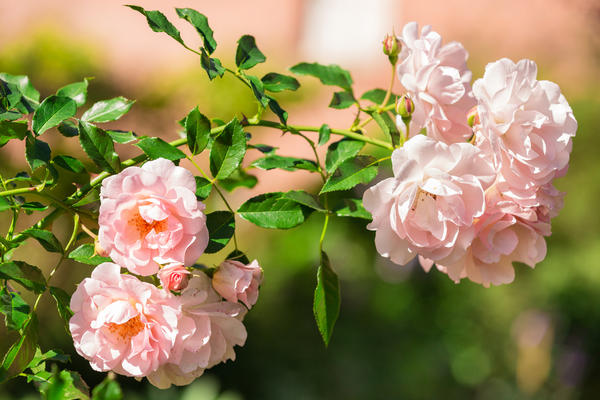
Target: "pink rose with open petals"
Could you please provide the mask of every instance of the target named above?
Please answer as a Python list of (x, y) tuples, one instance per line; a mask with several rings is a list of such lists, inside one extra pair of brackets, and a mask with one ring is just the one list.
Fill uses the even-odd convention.
[(105, 179), (102, 184), (99, 220), (99, 244), (115, 262), (140, 275), (151, 275), (158, 272), (159, 264), (178, 263), (188, 266), (192, 265), (203, 252), (208, 244), (208, 231), (206, 227), (206, 218), (203, 212), (205, 205), (196, 199), (195, 193), (196, 185), (194, 177), (188, 170), (174, 165), (170, 160), (158, 159), (147, 163), (140, 167), (129, 167), (118, 174)]
[[(467, 117), (468, 112), (476, 103), (472, 95), (470, 83), (471, 73), (465, 64), (469, 54), (460, 43), (454, 42), (442, 45), (442, 37), (428, 26), (423, 27), (420, 34), (416, 21), (406, 24), (399, 39), (402, 44), (397, 70), (400, 82), (411, 96), (415, 106), (409, 126), (409, 136), (418, 135), (423, 128), (427, 128), (427, 135), (448, 144), (466, 141), (472, 134), (472, 130), (468, 124)], [(404, 123), (399, 119), (399, 125)]]
[(572, 110), (556, 84), (548, 81), (537, 81), (537, 66), (532, 60), (521, 60), (516, 64), (508, 59), (504, 58), (487, 65), (483, 78), (477, 80), (473, 86), (473, 92), (478, 102), (479, 125), (475, 127), (478, 145), (491, 153), (508, 188), (502, 189), (520, 193), (518, 197), (527, 198), (528, 194), (535, 193), (540, 186), (550, 183), (553, 178), (564, 175), (566, 171), (572, 146), (572, 138), (575, 134), (577, 126)]
[(177, 298), (131, 275), (120, 274), (120, 266), (107, 262), (96, 267), (89, 278), (84, 279), (78, 286), (71, 299), (70, 306), (74, 314), (68, 323), (77, 352), (89, 361), (92, 368), (98, 371), (112, 371), (126, 376), (143, 377), (151, 373), (168, 360), (176, 363), (180, 361), (182, 352), (175, 346), (177, 337), (189, 335), (186, 327), (192, 322), (182, 315), (181, 306)]
[(393, 177), (384, 180), (366, 191), (363, 198), (364, 207), (372, 214), (373, 220), (366, 228), (376, 231), (375, 244), (379, 253), (398, 264), (405, 264), (417, 254), (434, 261), (454, 261), (463, 255), (474, 236), (473, 221), (482, 215), (485, 209), (484, 190), (493, 182), (495, 175), (491, 165), (478, 148), (465, 142), (448, 145), (422, 135), (417, 135), (406, 142), (402, 148), (394, 150), (392, 154)]
[(182, 290), (187, 286), (190, 274), (190, 273), (183, 265), (179, 264), (172, 264), (161, 268), (157, 275), (160, 281), (162, 286), (165, 290), (174, 291), (178, 291)]
[(256, 259), (247, 265), (235, 260), (225, 260), (220, 266), (213, 276), (212, 284), (215, 290), (228, 301), (233, 302), (242, 301), (249, 309), (257, 302), (259, 287), (263, 277), (263, 272)]
[(178, 385), (186, 385), (190, 383), (197, 377), (203, 374), (204, 370), (224, 361), (235, 359), (234, 346), (243, 346), (247, 336), (246, 329), (241, 321), (247, 312), (243, 305), (222, 300), (220, 296), (211, 288), (211, 281), (204, 273), (191, 278), (187, 287), (178, 298), (182, 305), (182, 311), (188, 322), (191, 321), (191, 327), (185, 331), (193, 334), (178, 337), (176, 347), (183, 352), (180, 360), (163, 364), (154, 372), (148, 376), (149, 381), (154, 385), (160, 388), (167, 388), (173, 384)]

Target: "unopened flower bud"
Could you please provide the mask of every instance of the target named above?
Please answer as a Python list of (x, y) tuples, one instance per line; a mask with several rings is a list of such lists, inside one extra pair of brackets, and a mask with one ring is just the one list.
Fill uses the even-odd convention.
[(387, 34), (383, 41), (383, 50), (384, 54), (388, 56), (389, 59), (392, 64), (396, 64), (400, 50), (400, 47), (397, 39), (395, 35)]
[(398, 98), (396, 105), (396, 110), (397, 114), (401, 116), (403, 119), (410, 118), (414, 111), (414, 103), (410, 97), (406, 94)]
[(480, 119), (477, 106), (474, 106), (467, 114), (467, 120), (469, 127), (473, 127), (480, 124)]
[(158, 277), (160, 280), (161, 284), (165, 290), (178, 291), (182, 290), (186, 288), (188, 284), (190, 272), (181, 264), (174, 263), (170, 265), (164, 266), (158, 273)]

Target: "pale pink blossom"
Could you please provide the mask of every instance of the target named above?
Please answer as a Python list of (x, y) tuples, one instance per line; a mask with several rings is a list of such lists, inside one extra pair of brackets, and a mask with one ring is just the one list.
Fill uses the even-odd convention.
[(227, 300), (231, 302), (236, 302), (241, 301), (250, 309), (256, 302), (258, 297), (259, 287), (263, 277), (263, 272), (256, 259), (247, 265), (235, 260), (227, 260), (222, 262), (219, 268), (214, 274), (212, 282), (214, 289)]
[(363, 198), (364, 207), (372, 214), (373, 220), (366, 228), (376, 231), (375, 244), (379, 253), (398, 264), (405, 264), (417, 254), (437, 262), (452, 262), (464, 254), (474, 236), (473, 221), (483, 215), (485, 208), (484, 190), (494, 181), (495, 173), (491, 165), (478, 148), (467, 143), (446, 144), (422, 135), (417, 135), (406, 142), (402, 148), (394, 150), (392, 154), (393, 177), (384, 180), (366, 191)]
[(112, 259), (132, 272), (141, 275), (150, 275), (158, 272), (159, 264), (178, 263), (188, 266), (192, 265), (206, 248), (208, 241), (208, 232), (206, 226), (206, 218), (203, 212), (205, 205), (196, 199), (195, 193), (196, 185), (194, 177), (188, 170), (174, 165), (170, 160), (158, 159), (147, 163), (140, 167), (129, 167), (118, 174), (105, 179), (102, 184), (99, 220), (99, 244)]
[(154, 372), (148, 376), (149, 381), (154, 385), (160, 388), (167, 388), (173, 384), (178, 385), (187, 385), (199, 376), (203, 374), (204, 370), (224, 361), (235, 359), (234, 346), (243, 346), (248, 335), (242, 321), (247, 311), (243, 305), (222, 300), (220, 295), (213, 290), (210, 278), (203, 274), (191, 278), (187, 287), (178, 298), (182, 305), (183, 314), (191, 325), (185, 332), (192, 330), (192, 334), (178, 337), (176, 346), (183, 353), (179, 360), (163, 364)]
[(454, 263), (441, 266), (442, 270), (448, 274), (450, 278), (457, 282), (462, 278), (467, 277), (472, 281), (487, 287), (491, 284), (496, 285), (511, 283), (515, 276), (513, 262), (520, 262), (532, 267), (543, 260), (546, 254), (546, 244), (543, 236), (529, 225), (510, 214), (496, 213), (488, 215), (477, 223), (478, 234), (463, 257)]
[[(400, 82), (412, 98), (415, 108), (409, 126), (409, 136), (418, 135), (423, 128), (427, 128), (427, 135), (448, 144), (465, 141), (473, 134), (467, 120), (467, 113), (476, 103), (471, 92), (471, 73), (466, 64), (468, 53), (459, 42), (453, 42), (443, 45), (441, 36), (429, 26), (424, 26), (419, 34), (417, 22), (411, 22), (406, 24), (399, 39), (403, 45), (399, 57), (397, 70)], [(399, 128), (404, 131), (403, 122), (398, 120)]]
[(71, 299), (70, 306), (74, 314), (68, 323), (77, 352), (89, 361), (92, 368), (98, 371), (113, 371), (119, 374), (141, 378), (151, 373), (168, 360), (176, 363), (180, 361), (182, 352), (175, 347), (177, 337), (188, 335), (190, 322), (182, 315), (181, 306), (176, 298), (148, 283), (143, 282), (131, 275), (120, 274), (120, 266), (107, 262), (96, 267), (89, 278), (84, 279), (78, 286)]
[(189, 280), (190, 272), (181, 264), (177, 264), (175, 263), (162, 267), (157, 274), (162, 286), (165, 290), (174, 291), (179, 291), (186, 288)]
[(512, 262), (521, 262), (533, 268), (538, 263), (542, 261), (546, 254), (546, 244), (543, 236), (550, 236), (550, 219), (541, 211), (541, 207), (523, 207), (499, 191), (494, 184), (486, 193), (486, 211), (483, 216), (476, 221), (474, 225), (477, 234), (463, 257), (455, 262), (438, 265), (438, 269), (446, 273), (456, 282), (465, 277), (486, 287), (510, 283), (514, 280), (515, 273)]
[(553, 178), (564, 175), (566, 171), (572, 146), (572, 138), (575, 134), (577, 126), (572, 110), (556, 84), (548, 81), (537, 81), (537, 66), (532, 60), (522, 60), (515, 64), (511, 60), (504, 58), (487, 65), (483, 78), (477, 80), (473, 86), (473, 92), (478, 102), (478, 112), (480, 119), (480, 124), (476, 126), (477, 145), (491, 154), (505, 184), (504, 192), (510, 190), (523, 199), (534, 197), (539, 187), (551, 182)]

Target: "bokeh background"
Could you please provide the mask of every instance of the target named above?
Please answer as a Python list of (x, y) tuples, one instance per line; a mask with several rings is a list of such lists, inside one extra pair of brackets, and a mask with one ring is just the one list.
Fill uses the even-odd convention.
[[(446, 0), (370, 0), (204, 1), (136, 0), (145, 9), (160, 9), (179, 27), (187, 43), (200, 44), (196, 33), (175, 15), (174, 7), (192, 7), (207, 15), (219, 45), (215, 56), (232, 66), (237, 38), (246, 33), (254, 35), (268, 62), (257, 67), (257, 74), (284, 70), (301, 61), (339, 64), (352, 71), (357, 93), (388, 85), (389, 67), (380, 47), (384, 33), (400, 30), (408, 20), (431, 25), (448, 41), (461, 41), (469, 51), (474, 79), (482, 75), (485, 64), (503, 57), (534, 59), (539, 65), (539, 78), (558, 82), (579, 120), (569, 173), (556, 184), (567, 193), (564, 211), (554, 221), (546, 259), (533, 270), (518, 265), (514, 284), (486, 289), (466, 281), (457, 285), (436, 270), (427, 275), (416, 266), (397, 267), (378, 256), (364, 221), (334, 219), (324, 245), (341, 280), (342, 310), (329, 349), (324, 349), (312, 318), (312, 302), (322, 217), (314, 214), (303, 226), (287, 231), (267, 231), (238, 220), (240, 246), (266, 270), (259, 302), (245, 320), (249, 334), (246, 346), (237, 350), (237, 360), (215, 367), (189, 387), (159, 391), (145, 382), (119, 377), (126, 399), (481, 399), (595, 399), (600, 391), (600, 214), (597, 207), (600, 194), (598, 152), (600, 145), (600, 3), (596, 0)], [(112, 126), (170, 140), (177, 137), (177, 123), (197, 104), (205, 115), (225, 119), (251, 113), (255, 107), (250, 94), (229, 76), (209, 84), (197, 58), (164, 34), (153, 33), (142, 16), (114, 1), (0, 0), (0, 71), (28, 75), (44, 97), (66, 84), (92, 76), (89, 103), (119, 95), (138, 100), (130, 114)], [(321, 87), (309, 79), (301, 79), (303, 86), (295, 94), (279, 96), (293, 123), (349, 127), (353, 114), (326, 109), (333, 89)], [(42, 349), (59, 348), (73, 355), (69, 368), (80, 372), (91, 388), (104, 378), (76, 354), (48, 295), (41, 303)], [(315, 177), (299, 172), (250, 172), (258, 174), (260, 183), (253, 189), (241, 188), (230, 195), (235, 206), (255, 194), (273, 190), (318, 189)], [(310, 156), (310, 147), (273, 131), (253, 129), (255, 142), (278, 143), (280, 154)], [(4, 175), (27, 169), (21, 148), (10, 144), (0, 150), (0, 170)], [(55, 281), (71, 293), (92, 268), (79, 264), (64, 264)], [(0, 387), (0, 399), (39, 398), (35, 389), (20, 377)], [(34, 243), (18, 255), (48, 271), (55, 262)], [(62, 153), (81, 152), (76, 141), (64, 142), (60, 134), (46, 133), (45, 138)], [(3, 326), (0, 330), (0, 346), (4, 351), (11, 342)], [(208, 211), (224, 208), (217, 200), (208, 202)], [(122, 146), (121, 155), (137, 154), (131, 147)], [(57, 220), (54, 229), (69, 225), (69, 220)], [(9, 221), (1, 216), (0, 227), (5, 232)], [(219, 263), (219, 256), (205, 259), (204, 263)], [(249, 153), (246, 164), (260, 155)]]

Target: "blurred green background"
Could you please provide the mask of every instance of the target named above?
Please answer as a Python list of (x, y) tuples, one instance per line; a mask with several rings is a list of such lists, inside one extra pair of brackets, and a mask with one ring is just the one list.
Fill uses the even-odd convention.
[[(328, 350), (323, 347), (313, 319), (312, 304), (322, 216), (313, 214), (303, 226), (287, 231), (267, 231), (240, 222), (242, 248), (259, 261), (266, 273), (259, 301), (245, 319), (249, 337), (245, 346), (236, 350), (237, 360), (214, 367), (189, 387), (159, 391), (144, 381), (118, 377), (126, 399), (398, 399), (594, 399), (600, 391), (600, 213), (595, 208), (600, 197), (600, 169), (598, 165), (600, 101), (595, 83), (582, 90), (564, 90), (580, 125), (573, 148), (569, 173), (556, 184), (567, 193), (564, 210), (553, 222), (553, 234), (548, 240), (548, 257), (533, 270), (517, 265), (515, 283), (487, 289), (465, 280), (458, 285), (436, 270), (427, 274), (414, 265), (401, 268), (376, 255), (372, 232), (366, 231), (364, 221), (337, 218), (332, 221), (324, 247), (341, 279), (342, 299), (341, 312)], [(44, 97), (63, 85), (93, 75), (88, 102), (119, 95), (139, 100), (129, 117), (115, 125), (124, 128), (159, 126), (166, 138), (175, 138), (176, 122), (199, 101), (204, 114), (225, 119), (243, 112), (250, 114), (254, 107), (250, 94), (231, 78), (209, 84), (200, 68), (186, 68), (133, 87), (112, 79), (103, 67), (102, 48), (67, 37), (58, 30), (47, 29), (3, 47), (0, 52), (0, 71), (28, 75)], [(68, 368), (79, 372), (91, 388), (106, 376), (92, 371), (85, 360), (76, 354), (48, 297), (44, 297), (40, 312), (44, 335), (40, 338), (42, 349), (59, 348), (73, 355)], [(76, 283), (91, 273), (91, 267), (73, 263), (62, 266), (57, 282), (71, 294)], [(35, 388), (19, 377), (0, 387), (0, 399), (39, 398)], [(280, 97), (291, 114), (310, 101), (317, 89), (309, 83), (297, 95)], [(22, 154), (7, 154), (0, 150), (0, 170), (7, 174), (26, 169)], [(81, 151), (55, 133), (48, 133), (55, 148), (68, 152)], [(3, 327), (0, 332), (3, 350), (10, 345)], [(268, 69), (282, 71), (289, 65), (275, 62)], [(209, 211), (223, 207), (217, 202), (208, 204)], [(310, 181), (300, 179), (297, 187), (310, 185)], [(220, 255), (204, 261), (218, 264)], [(469, 65), (475, 71), (482, 71), (483, 65)], [(124, 154), (135, 154), (130, 148), (122, 148)], [(45, 255), (37, 248), (41, 264)]]

